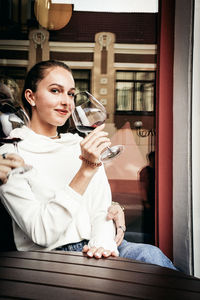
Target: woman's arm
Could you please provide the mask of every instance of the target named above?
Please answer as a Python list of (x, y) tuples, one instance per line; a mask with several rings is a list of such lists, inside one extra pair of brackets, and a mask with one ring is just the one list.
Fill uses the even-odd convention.
[(113, 220), (115, 224), (116, 229), (116, 233), (115, 240), (118, 246), (122, 243), (126, 229), (125, 222), (125, 218), (124, 209), (120, 204), (116, 202), (112, 202), (112, 204), (108, 209), (107, 219), (109, 220)]
[(98, 167), (94, 164), (101, 165), (99, 159), (101, 152), (111, 145), (110, 140), (107, 136), (108, 134), (109, 133), (102, 131), (105, 126), (104, 124), (100, 126), (99, 126), (85, 138), (84, 138), (80, 144), (81, 146), (82, 158), (83, 156), (82, 164), (79, 170), (69, 185), (70, 187), (78, 193), (82, 195), (83, 195), (89, 184), (91, 180), (97, 171)]
[(35, 169), (33, 169), (23, 174), (10, 174), (7, 184), (0, 186), (0, 196), (4, 205), (13, 219), (21, 230), (21, 237), (25, 233), (34, 243), (46, 248), (52, 249), (67, 243), (72, 242), (72, 238), (78, 238), (75, 221), (79, 216), (81, 228), (85, 226), (85, 232), (87, 232), (90, 227), (89, 215), (86, 209), (83, 205), (83, 197), (66, 185), (66, 187), (58, 191), (46, 185), (44, 185), (43, 180), (38, 174)]
[(87, 255), (91, 257), (94, 256), (97, 258), (103, 257), (101, 256), (107, 257), (111, 255), (117, 256), (118, 254), (117, 245), (114, 239), (115, 235), (115, 229), (112, 220), (107, 220), (107, 212), (108, 208), (111, 204), (111, 193), (110, 186), (107, 179), (103, 165), (97, 173), (91, 182), (84, 196), (86, 197), (89, 202), (90, 210), (90, 214), (92, 227), (91, 234), (91, 238), (87, 247), (84, 248), (85, 252), (87, 252)]
[[(30, 238), (33, 242), (42, 246), (53, 248), (56, 244), (60, 243), (58, 246), (62, 245), (62, 242), (68, 243), (66, 237), (70, 236), (68, 231), (72, 232), (75, 220), (79, 219), (79, 228), (84, 229), (89, 234), (90, 221), (87, 210), (84, 205), (85, 192), (89, 184), (93, 185), (92, 180), (98, 168), (94, 168), (83, 161), (79, 170), (67, 188), (56, 192), (51, 187), (42, 185), (43, 179), (34, 174), (34, 170), (21, 174), (16, 174), (10, 177), (8, 182), (2, 189), (2, 195), (5, 205), (13, 218), (18, 225)], [(97, 188), (96, 192), (92, 195), (95, 205), (101, 204), (94, 212), (94, 217), (92, 227), (92, 237), (95, 237), (96, 241), (102, 241), (102, 231), (104, 235), (105, 226), (110, 228), (105, 232), (109, 234), (109, 244), (113, 240), (112, 221), (109, 225), (105, 218), (108, 206), (111, 204), (111, 200), (108, 196), (97, 197), (101, 184), (99, 181), (96, 186)], [(82, 143), (82, 154), (87, 159), (95, 163), (101, 151), (110, 143), (102, 131), (102, 125), (91, 133)], [(106, 206), (102, 199), (108, 199)]]

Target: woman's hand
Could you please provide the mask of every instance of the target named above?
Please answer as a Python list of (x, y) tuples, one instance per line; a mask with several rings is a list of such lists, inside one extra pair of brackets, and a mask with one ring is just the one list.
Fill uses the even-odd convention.
[(0, 185), (1, 185), (7, 182), (8, 177), (12, 169), (20, 167), (25, 165), (24, 161), (19, 155), (12, 153), (7, 153), (9, 154), (0, 155)]
[[(104, 131), (103, 130), (105, 126), (105, 124), (103, 124), (97, 127), (97, 128), (84, 138), (80, 145), (81, 145), (82, 157), (84, 158), (83, 163), (84, 167), (91, 168), (92, 168), (92, 165), (90, 164), (89, 163), (93, 163), (98, 164), (99, 162), (99, 158), (101, 154), (105, 149), (111, 145), (110, 139), (108, 137), (108, 133)], [(90, 162), (87, 164), (87, 161)]]
[(115, 203), (108, 208), (108, 212), (107, 217), (108, 220), (113, 220), (115, 224), (117, 232), (115, 237), (115, 241), (118, 247), (120, 245), (124, 237), (125, 229), (126, 231), (125, 221), (125, 217), (124, 212), (121, 207), (120, 205), (115, 202)]
[(101, 164), (99, 160), (100, 155), (103, 150), (111, 144), (110, 139), (107, 137), (108, 133), (103, 131), (103, 129), (105, 125), (104, 124), (100, 126), (99, 126), (87, 136), (85, 138), (80, 144), (81, 148), (81, 154), (83, 154), (79, 157), (82, 161), (82, 164), (79, 170), (74, 177), (70, 183), (69, 186), (73, 189), (78, 193), (82, 195), (83, 195), (88, 185), (96, 172), (98, 168)]
[(118, 256), (114, 251), (112, 252), (103, 248), (104, 247), (97, 248), (95, 247), (89, 248), (88, 245), (85, 245), (83, 248), (83, 253), (86, 253), (88, 257), (93, 257), (97, 259), (102, 258), (106, 258), (110, 256), (112, 256), (117, 257)]

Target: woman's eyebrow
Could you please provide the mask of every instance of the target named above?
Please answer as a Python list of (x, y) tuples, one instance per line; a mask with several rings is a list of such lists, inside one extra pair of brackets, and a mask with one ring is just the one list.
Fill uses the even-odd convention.
[(55, 85), (60, 87), (63, 88), (63, 85), (56, 83), (51, 83), (49, 86), (49, 87), (54, 86), (55, 86)]
[(68, 91), (73, 92), (71, 91), (76, 91), (76, 89), (74, 88), (72, 88)]
[[(49, 85), (49, 87), (54, 86), (56, 86), (54, 85), (61, 87), (59, 88), (64, 88), (64, 86), (60, 84), (56, 83), (53, 83)], [(68, 90), (70, 91), (75, 91), (76, 90), (75, 87), (73, 87)]]

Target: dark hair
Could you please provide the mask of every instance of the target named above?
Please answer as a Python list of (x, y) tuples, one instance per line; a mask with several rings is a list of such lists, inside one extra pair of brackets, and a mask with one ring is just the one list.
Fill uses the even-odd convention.
[(32, 111), (31, 106), (25, 97), (25, 93), (26, 89), (29, 89), (33, 91), (31, 92), (36, 92), (37, 90), (38, 83), (44, 78), (48, 69), (56, 67), (60, 67), (65, 69), (71, 73), (73, 73), (72, 72), (69, 66), (68, 66), (64, 63), (60, 61), (53, 60), (50, 60), (46, 61), (42, 61), (34, 65), (29, 71), (26, 76), (24, 85), (22, 93), (22, 101), (24, 108), (28, 114), (31, 119)]

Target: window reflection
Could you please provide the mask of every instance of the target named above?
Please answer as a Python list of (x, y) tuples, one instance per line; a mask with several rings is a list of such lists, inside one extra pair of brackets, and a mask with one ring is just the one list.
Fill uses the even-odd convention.
[(154, 112), (154, 106), (155, 84), (155, 72), (151, 72), (147, 71), (146, 72), (136, 71), (131, 72), (129, 71), (117, 71), (116, 76), (116, 111), (149, 112)]

